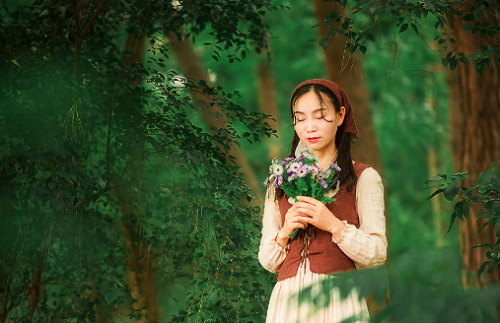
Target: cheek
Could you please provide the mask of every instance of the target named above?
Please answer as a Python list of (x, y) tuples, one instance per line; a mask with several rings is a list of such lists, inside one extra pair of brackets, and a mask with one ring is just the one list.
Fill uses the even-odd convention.
[(332, 137), (335, 137), (338, 127), (337, 127), (336, 123), (327, 123), (329, 124), (324, 126), (326, 127), (324, 129), (327, 134)]
[(297, 133), (300, 137), (303, 130), (302, 127), (298, 124), (297, 123), (294, 127), (296, 133)]

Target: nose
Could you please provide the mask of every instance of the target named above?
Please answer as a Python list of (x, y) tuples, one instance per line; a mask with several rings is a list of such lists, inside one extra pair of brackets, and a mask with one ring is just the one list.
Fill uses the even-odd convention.
[(306, 131), (312, 133), (317, 131), (317, 125), (315, 121), (317, 120), (313, 118), (308, 118), (306, 122), (307, 122), (306, 127)]

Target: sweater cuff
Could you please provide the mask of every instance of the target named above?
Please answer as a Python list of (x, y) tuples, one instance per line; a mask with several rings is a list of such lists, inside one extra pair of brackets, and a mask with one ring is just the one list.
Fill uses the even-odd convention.
[(346, 220), (341, 221), (344, 223), (344, 227), (340, 233), (340, 237), (337, 239), (335, 238), (333, 234), (332, 235), (332, 242), (337, 244), (341, 242), (344, 238), (344, 237), (348, 230), (348, 225), (349, 225)]
[(279, 232), (280, 231), (276, 232), (272, 240), (272, 243), (275, 244), (279, 251), (287, 254), (289, 250), (289, 244), (288, 244), (284, 247), (280, 246), (277, 242), (277, 237)]

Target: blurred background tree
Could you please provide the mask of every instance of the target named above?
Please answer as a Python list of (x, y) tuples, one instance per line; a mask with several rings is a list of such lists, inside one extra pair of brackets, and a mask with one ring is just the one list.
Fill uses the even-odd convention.
[(386, 190), (390, 265), (374, 270), (361, 270), (352, 278), (381, 302), (390, 290), (392, 297), (376, 318), (419, 323), (426, 312), (426, 322), (442, 322), (456, 304), (472, 312), (453, 319), (464, 322), (488, 317), (498, 289), (464, 291), (460, 285), (479, 286), (498, 282), (498, 269), (477, 279), (475, 273), (486, 257), (483, 250), (469, 248), (478, 243), (495, 242), (495, 223), (476, 236), (483, 220), (473, 221), (480, 210), (472, 208), (469, 220), (461, 225), (460, 235), (453, 229), (446, 234), (453, 205), (437, 198), (427, 201), (430, 192), (421, 190), (426, 179), (436, 174), (470, 170), (469, 186), (498, 157), (498, 110), (498, 1), (354, 1), (347, 6), (346, 1), (211, 1), (70, 1), (29, 0), (23, 3), (2, 0), (0, 10), (0, 306), (0, 322), (263, 322), (275, 276), (262, 269), (257, 261), (264, 179), (272, 156), (288, 155), (293, 131), (288, 98), (296, 84), (310, 78), (329, 78), (342, 85), (351, 100), (361, 136), (354, 146), (354, 157), (372, 165), (382, 173)]

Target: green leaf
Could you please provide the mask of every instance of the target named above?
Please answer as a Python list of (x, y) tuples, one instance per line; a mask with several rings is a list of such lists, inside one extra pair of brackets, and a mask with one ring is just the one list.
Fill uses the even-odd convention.
[(491, 37), (494, 37), (497, 31), (497, 29), (493, 26), (489, 28), (488, 33)]
[(494, 247), (490, 244), (488, 243), (482, 243), (484, 244), (479, 244), (472, 247), (470, 248), (473, 249), (482, 247), (486, 247), (490, 249), (491, 251), (493, 248)]
[(322, 38), (319, 42), (320, 46), (325, 50), (328, 50), (329, 46), (329, 42), (328, 40), (330, 39), (326, 38)]
[(458, 172), (454, 174), (451, 177), (452, 180), (462, 180), (466, 178), (467, 178), (468, 174), (467, 172)]
[(498, 259), (492, 264), (491, 265), (488, 271), (490, 273), (498, 266), (500, 265), (500, 259)]
[(479, 183), (484, 185), (489, 183), (490, 181), (493, 177), (495, 173), (495, 170), (492, 170), (491, 167), (491, 165), (488, 170), (482, 174), (480, 178)]
[(116, 291), (112, 292), (107, 292), (105, 295), (105, 299), (107, 303), (106, 305), (108, 305), (115, 301), (116, 300), (118, 296), (118, 292)]
[(365, 46), (361, 45), (360, 45), (359, 49), (362, 53), (364, 56), (367, 50)]
[(435, 176), (440, 177), (446, 181), (448, 180), (448, 176), (446, 174), (442, 173)]
[(449, 67), (448, 66), (448, 60), (447, 59), (443, 57), (442, 59), (442, 63), (445, 68)]
[(478, 279), (482, 273), (483, 273), (487, 266), (490, 261), (485, 261), (479, 268), (477, 274)]
[(428, 200), (432, 198), (436, 195), (444, 191), (444, 189), (439, 189), (437, 190), (430, 195), (427, 199)]
[(462, 25), (462, 29), (467, 32), (468, 31), (471, 29), (472, 25), (469, 23), (465, 23)]
[(458, 66), (458, 62), (460, 62), (454, 57), (453, 57), (450, 62), (450, 68), (452, 71)]
[(419, 33), (418, 29), (416, 25), (412, 23), (411, 25), (414, 31), (418, 34), (419, 34)]
[(481, 62), (476, 63), (476, 71), (477, 75), (481, 75), (482, 73), (483, 65), (483, 61), (479, 61)]
[(479, 234), (486, 226), (490, 224), (490, 221), (485, 222), (481, 227), (480, 227), (476, 233), (477, 234)]
[(500, 190), (500, 174), (499, 174), (496, 179), (496, 180), (493, 185), (493, 187), (499, 190)]
[(406, 31), (408, 27), (408, 23), (404, 24), (403, 24), (400, 29), (399, 33), (401, 33), (405, 31), (405, 29)]
[(455, 197), (458, 192), (458, 186), (457, 188), (458, 182), (458, 181), (459, 180), (455, 179), (445, 188), (444, 189), (443, 193), (445, 197), (448, 201), (452, 201)]
[(458, 60), (463, 63), (465, 64), (469, 64), (469, 59), (465, 57), (460, 57)]
[(460, 201), (463, 202), (462, 209), (462, 211), (463, 217), (464, 215), (466, 219), (469, 219), (470, 213), (470, 207), (468, 202), (464, 200), (465, 201)]
[(460, 201), (455, 204), (454, 213), (458, 219), (462, 219), (463, 213), (463, 202), (465, 201)]
[(435, 11), (435, 7), (432, 2), (428, 0), (424, 0), (424, 2), (425, 6), (429, 9), (428, 10), (432, 12)]
[(456, 218), (456, 214), (454, 212), (451, 216), (450, 221), (450, 223), (447, 233), (449, 233), (451, 229)]
[(484, 61), (484, 62), (491, 70), (492, 66), (492, 62), (490, 58), (486, 58)]

